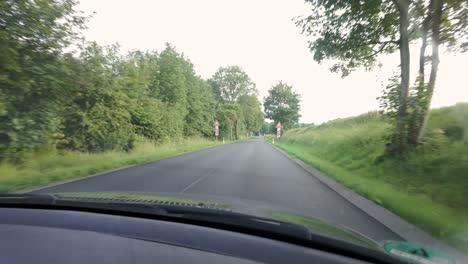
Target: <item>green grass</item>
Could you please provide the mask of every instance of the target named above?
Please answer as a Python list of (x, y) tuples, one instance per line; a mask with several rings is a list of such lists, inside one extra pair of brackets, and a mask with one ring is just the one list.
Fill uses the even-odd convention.
[(348, 187), (389, 209), (438, 238), (468, 253), (468, 103), (432, 110), (426, 134), (425, 144), (411, 152), (405, 159), (382, 159), (385, 144), (392, 128), (385, 118), (377, 113), (370, 113), (353, 118), (339, 119), (321, 125), (287, 131), (281, 141), (274, 143), (289, 153), (322, 171)]
[(51, 151), (43, 153), (32, 154), (26, 157), (25, 161), (19, 165), (14, 165), (10, 163), (4, 163), (0, 164), (0, 193), (4, 193), (13, 192), (30, 188), (45, 186), (51, 183), (86, 176), (107, 170), (146, 162), (176, 155), (182, 153), (201, 149), (219, 144), (213, 141), (201, 138), (191, 138), (172, 143), (162, 144), (155, 144), (147, 141), (139, 143), (133, 151), (129, 152), (120, 152), (114, 151), (102, 153), (84, 153), (64, 151)]

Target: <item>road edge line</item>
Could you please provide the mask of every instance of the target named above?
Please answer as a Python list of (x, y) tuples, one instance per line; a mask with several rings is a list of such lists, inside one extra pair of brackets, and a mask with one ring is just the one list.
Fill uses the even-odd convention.
[(183, 155), (188, 154), (217, 147), (237, 143), (243, 140), (239, 140), (220, 145), (216, 145), (196, 150), (181, 153), (171, 156), (159, 159), (149, 161), (137, 164), (130, 165), (111, 169), (102, 171), (94, 174), (76, 178), (66, 180), (58, 182), (54, 182), (49, 184), (45, 186), (30, 188), (17, 191), (13, 192), (13, 194), (25, 194), (38, 191), (56, 186), (86, 179), (95, 177), (114, 172), (131, 168), (144, 165), (163, 160)]
[(299, 159), (293, 158), (285, 151), (276, 146), (265, 142), (299, 166), (315, 178), (352, 204), (377, 221), (398, 235), (406, 240), (429, 246), (436, 249), (442, 250), (456, 259), (456, 263), (465, 263), (459, 261), (467, 261), (468, 257), (457, 249), (454, 248), (436, 239), (418, 227), (408, 222), (394, 213), (387, 209), (364, 197), (326, 175), (317, 169), (307, 164)]

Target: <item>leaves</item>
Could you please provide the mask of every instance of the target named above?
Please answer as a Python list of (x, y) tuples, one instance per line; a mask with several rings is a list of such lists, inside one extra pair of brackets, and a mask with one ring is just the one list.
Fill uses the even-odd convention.
[(63, 95), (64, 79), (67, 74), (67, 68), (64, 62), (62, 50), (73, 40), (77, 37), (76, 29), (82, 27), (85, 20), (74, 8), (75, 2), (70, 0), (54, 1), (39, 0), (35, 1), (17, 0), (19, 1), (0, 1), (0, 99), (3, 113), (0, 118), (0, 145), (0, 158), (7, 156), (17, 157), (24, 150), (30, 150), (48, 144), (51, 132), (55, 130), (58, 124), (57, 109)]
[(308, 16), (302, 17), (296, 20), (296, 25), (300, 27), (303, 33), (311, 37), (309, 43), (309, 47), (313, 53), (313, 57), (317, 62), (321, 62), (325, 60), (331, 60), (336, 63), (331, 68), (332, 72), (337, 72), (345, 76), (358, 67), (370, 68), (374, 66), (378, 54), (392, 52), (396, 50), (398, 46), (398, 27), (398, 14), (396, 9), (392, 2), (383, 0), (369, 1), (352, 0), (348, 1), (320, 0), (306, 0), (310, 5), (312, 14)]
[(292, 86), (280, 81), (275, 85), (268, 91), (268, 96), (264, 100), (264, 104), (265, 114), (266, 118), (273, 119), (275, 126), (277, 122), (281, 122), (285, 128), (290, 128), (297, 123), (300, 117), (299, 111), (300, 109), (300, 96), (292, 90)]
[(261, 109), (261, 104), (256, 96), (250, 95), (244, 95), (239, 98), (239, 104), (242, 112), (243, 120), (245, 124), (245, 128), (249, 133), (257, 132), (261, 129), (264, 119), (264, 115)]
[(220, 104), (217, 113), (217, 119), (220, 123), (220, 137), (225, 138), (232, 140), (239, 138), (239, 124), (242, 118), (242, 112), (239, 104), (232, 102), (227, 102)]
[[(324, 0), (305, 0), (311, 5), (311, 15), (297, 19), (296, 24), (301, 28), (303, 33), (310, 37), (309, 46), (317, 63), (328, 59), (334, 63), (330, 70), (345, 76), (349, 75), (353, 70), (359, 67), (370, 69), (375, 66), (378, 55), (385, 53), (391, 53), (399, 49), (400, 59), (401, 79), (398, 83), (396, 78), (392, 78), (389, 85), (380, 99), (384, 110), (395, 120), (396, 127), (392, 142), (398, 155), (409, 145), (416, 145), (420, 143), (428, 116), (430, 103), (435, 86), (439, 61), (439, 45), (445, 44), (452, 50), (466, 52), (468, 45), (468, 0), (417, 0), (413, 1), (401, 0), (380, 0), (370, 1), (352, 0), (346, 1)], [(409, 43), (416, 40), (422, 40), (418, 80), (420, 87), (410, 88), (410, 54)], [(431, 71), (428, 84), (425, 83), (425, 65), (427, 61), (425, 52), (428, 45), (432, 48), (430, 59), (431, 63)]]
[[(234, 138), (259, 130), (263, 119), (254, 84), (246, 73), (237, 66), (221, 68), (210, 81), (203, 80), (195, 71), (191, 61), (169, 44), (160, 53), (134, 50), (123, 56), (118, 45), (101, 46), (93, 42), (78, 42), (86, 19), (83, 15), (75, 10), (76, 2), (72, 0), (20, 0), (16, 1), (0, 1), (0, 158), (20, 160), (24, 153), (45, 148), (63, 148), (86, 152), (96, 152), (112, 150), (131, 150), (136, 140), (146, 138), (155, 141), (175, 140), (185, 136), (213, 136), (213, 121), (218, 117), (225, 137)], [(67, 53), (72, 47), (75, 52)]]
[(221, 99), (230, 102), (237, 102), (242, 95), (255, 95), (258, 93), (256, 89), (255, 85), (247, 74), (238, 66), (229, 66), (227, 67), (220, 67), (218, 71), (215, 73), (211, 79), (211, 83), (215, 92), (219, 97)]

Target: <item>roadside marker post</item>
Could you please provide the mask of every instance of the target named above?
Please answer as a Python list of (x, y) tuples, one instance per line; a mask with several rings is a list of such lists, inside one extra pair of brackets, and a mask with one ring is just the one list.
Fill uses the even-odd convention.
[[(216, 141), (218, 141), (219, 133), (219, 124), (218, 120), (215, 120), (214, 125), (213, 123), (214, 127), (214, 131), (216, 139)], [(224, 137), (223, 139), (223, 144), (224, 142)]]
[(282, 126), (281, 122), (278, 122), (276, 126), (277, 132), (277, 134), (278, 142), (281, 136), (281, 129), (283, 128), (283, 124)]

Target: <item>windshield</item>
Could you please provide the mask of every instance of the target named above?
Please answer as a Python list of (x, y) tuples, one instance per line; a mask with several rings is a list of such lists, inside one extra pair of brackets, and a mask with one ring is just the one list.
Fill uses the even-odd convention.
[(373, 241), (382, 250), (396, 250), (387, 241), (407, 241), (455, 255), (468, 253), (468, 64), (468, 2), (464, 0), (374, 1), (293, 0), (283, 1), (210, 1), (17, 0), (0, 2), (0, 193), (52, 194), (73, 199), (99, 197), (115, 198), (146, 197), (137, 200), (157, 200), (202, 203), (304, 226), (313, 231), (352, 242)]

